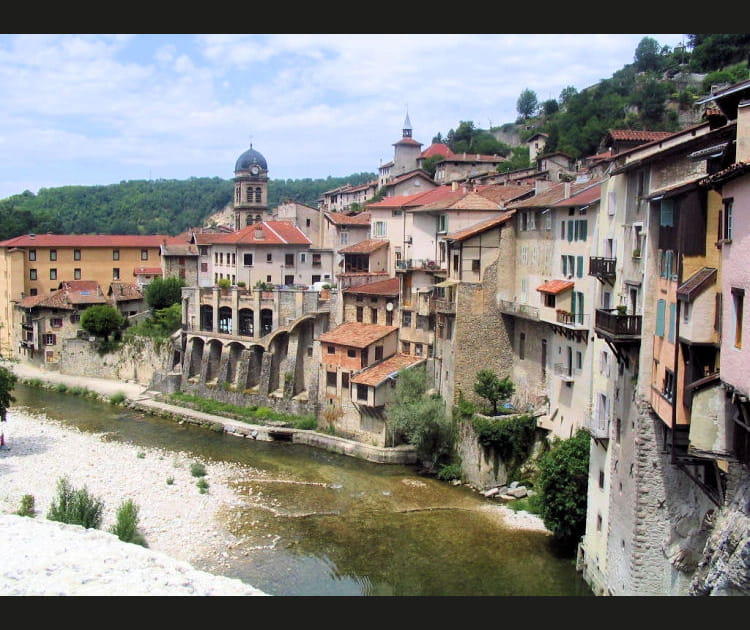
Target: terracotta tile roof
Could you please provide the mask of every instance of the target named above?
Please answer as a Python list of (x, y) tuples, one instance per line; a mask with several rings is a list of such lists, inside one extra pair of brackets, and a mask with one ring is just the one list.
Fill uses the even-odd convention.
[(368, 212), (358, 213), (354, 215), (349, 215), (345, 213), (337, 212), (326, 212), (325, 215), (328, 220), (337, 225), (358, 225), (369, 226), (370, 224), (371, 214)]
[(179, 243), (175, 244), (162, 244), (161, 249), (161, 253), (165, 256), (196, 256), (199, 254), (197, 246), (195, 244), (187, 243)]
[(377, 209), (384, 208), (388, 209), (395, 208), (403, 208), (432, 202), (439, 199), (445, 195), (454, 194), (450, 186), (439, 186), (431, 190), (413, 194), (388, 197), (380, 201), (367, 205), (368, 208)]
[(107, 300), (96, 281), (82, 280), (78, 281), (68, 281), (60, 283), (60, 288), (52, 293), (25, 297), (17, 304), (24, 308), (31, 308), (40, 307), (73, 310), (75, 304), (97, 304), (106, 303)]
[(141, 275), (157, 275), (162, 276), (162, 271), (161, 267), (135, 267), (133, 273), (134, 276)]
[(412, 138), (401, 138), (398, 142), (394, 143), (394, 146), (401, 145), (422, 146), (422, 143), (421, 143), (417, 141)]
[(507, 222), (515, 213), (515, 211), (507, 211), (496, 217), (485, 220), (457, 231), (446, 234), (445, 239), (453, 241), (461, 241), (492, 228)]
[(394, 178), (386, 183), (386, 187), (387, 186), (391, 187), (408, 180), (413, 179), (419, 177), (430, 182), (434, 182), (434, 181), (427, 172), (422, 169), (417, 169)]
[(707, 288), (716, 282), (717, 269), (710, 267), (704, 267), (697, 271), (681, 285), (677, 288), (677, 298), (682, 301), (690, 302)]
[(601, 182), (597, 182), (596, 184), (566, 199), (562, 200), (555, 204), (555, 207), (562, 207), (581, 206), (590, 204), (600, 200), (601, 194)]
[(340, 325), (332, 331), (327, 332), (320, 335), (319, 341), (358, 348), (364, 348), (398, 330), (397, 326), (386, 326), (374, 324), (368, 324), (357, 322), (347, 322)]
[(424, 357), (418, 357), (400, 353), (390, 357), (382, 362), (367, 368), (351, 378), (351, 382), (357, 384), (363, 384), (371, 386), (377, 386), (389, 378), (389, 376), (394, 375), (403, 369), (409, 368), (425, 361)]
[(338, 250), (338, 253), (346, 254), (349, 253), (372, 253), (388, 245), (390, 241), (382, 239), (367, 239)]
[(478, 185), (475, 192), (497, 203), (502, 206), (507, 202), (523, 195), (528, 195), (531, 187), (527, 185), (504, 184), (502, 185), (496, 184)]
[(608, 136), (617, 141), (629, 141), (649, 142), (666, 138), (667, 137), (673, 135), (674, 132), (639, 130), (623, 130), (613, 129), (608, 132)]
[(546, 208), (554, 205), (561, 201), (565, 200), (566, 190), (570, 190), (568, 197), (572, 197), (592, 185), (592, 182), (571, 183), (567, 184), (563, 182), (553, 185), (548, 189), (536, 194), (530, 198), (515, 202), (508, 207), (519, 208)]
[(410, 212), (429, 212), (449, 210), (476, 210), (480, 211), (493, 210), (500, 210), (500, 204), (476, 192), (456, 192), (447, 197), (447, 195), (442, 199), (414, 208), (407, 210)]
[[(249, 244), (282, 245), (290, 244), (295, 245), (311, 245), (311, 241), (301, 230), (290, 221), (264, 221), (243, 227), (237, 231), (226, 233), (195, 233), (195, 240), (198, 245), (223, 244)], [(260, 232), (261, 237), (257, 238)]]
[(443, 143), (434, 143), (420, 154), (420, 158), (428, 158), (436, 155), (440, 155), (444, 157), (451, 157), (455, 155), (449, 147)]
[(371, 295), (394, 296), (398, 296), (400, 291), (400, 283), (399, 278), (389, 278), (385, 280), (381, 280), (345, 289), (343, 293), (352, 294), (364, 294)]
[(452, 157), (446, 158), (446, 161), (455, 162), (476, 162), (499, 163), (506, 161), (506, 158), (498, 155), (485, 155), (473, 153), (464, 153), (458, 154), (454, 153)]
[(570, 289), (574, 286), (574, 282), (565, 280), (551, 280), (537, 287), (537, 291), (556, 295), (566, 290)]
[(117, 302), (143, 299), (143, 293), (140, 287), (137, 283), (132, 282), (112, 281), (108, 291), (108, 296), (115, 300)]
[(148, 247), (159, 248), (164, 242), (171, 243), (181, 243), (185, 240), (170, 236), (156, 235), (96, 235), (88, 234), (84, 235), (38, 234), (33, 235), (25, 234), (0, 242), (1, 247), (82, 247), (118, 247), (125, 248)]

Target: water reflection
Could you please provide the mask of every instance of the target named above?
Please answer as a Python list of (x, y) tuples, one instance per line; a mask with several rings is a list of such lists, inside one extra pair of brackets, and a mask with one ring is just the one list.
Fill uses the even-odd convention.
[(16, 406), (43, 413), (87, 431), (107, 432), (110, 439), (146, 446), (192, 453), (203, 457), (248, 465), (248, 475), (235, 483), (242, 504), (228, 509), (222, 517), (242, 543), (230, 551), (225, 575), (242, 579), (272, 595), (431, 596), (591, 595), (590, 591), (576, 571), (572, 559), (558, 557), (548, 536), (540, 532), (509, 529), (496, 506), (468, 488), (456, 487), (418, 475), (412, 467), (380, 465), (286, 442), (269, 443), (246, 440), (64, 394), (34, 389), (19, 384), (14, 391)]

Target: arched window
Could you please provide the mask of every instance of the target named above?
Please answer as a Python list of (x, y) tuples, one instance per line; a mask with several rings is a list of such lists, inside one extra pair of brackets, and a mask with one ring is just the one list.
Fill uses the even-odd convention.
[(253, 192), (252, 187), (248, 187), (246, 190), (246, 201), (248, 202), (252, 202), (253, 198)]
[(261, 216), (260, 214), (256, 214), (255, 218), (255, 222), (258, 223), (262, 222), (261, 221)]
[(252, 215), (249, 215), (249, 213), (246, 217), (246, 225), (250, 225), (254, 222), (253, 221)]
[(261, 201), (261, 189), (260, 187), (256, 187), (255, 190), (255, 201), (256, 203), (260, 203)]

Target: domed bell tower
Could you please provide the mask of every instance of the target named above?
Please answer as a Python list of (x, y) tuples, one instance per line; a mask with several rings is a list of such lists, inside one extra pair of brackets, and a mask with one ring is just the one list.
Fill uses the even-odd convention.
[(235, 229), (239, 230), (251, 224), (265, 220), (268, 213), (268, 170), (266, 160), (262, 154), (252, 148), (252, 143), (250, 148), (241, 155), (236, 162), (234, 179), (235, 185), (234, 201)]

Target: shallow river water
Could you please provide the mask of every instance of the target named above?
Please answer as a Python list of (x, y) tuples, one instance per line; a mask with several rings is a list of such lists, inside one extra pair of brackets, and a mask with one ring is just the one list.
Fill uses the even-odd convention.
[(495, 503), (466, 487), (456, 487), (418, 474), (413, 467), (374, 464), (304, 446), (283, 442), (258, 442), (177, 423), (66, 394), (29, 388), (19, 383), (14, 390), (15, 406), (42, 413), (87, 431), (117, 433), (117, 439), (132, 444), (193, 453), (198, 456), (242, 464), (264, 474), (240, 482), (238, 491), (254, 499), (248, 505), (230, 510), (224, 517), (231, 531), (243, 539), (242, 547), (232, 551), (225, 574), (245, 581), (271, 595), (306, 596), (590, 596), (591, 591), (576, 571), (573, 558), (559, 557), (548, 533), (509, 528)]

